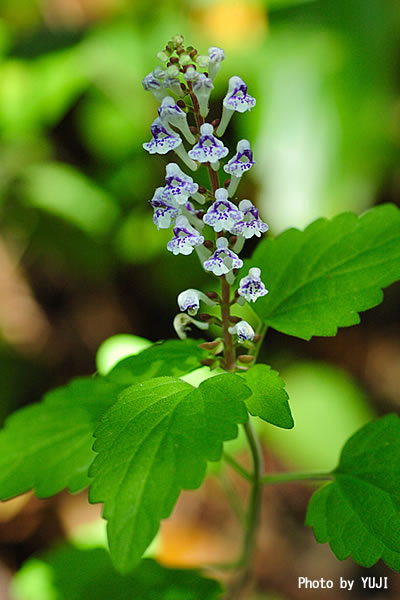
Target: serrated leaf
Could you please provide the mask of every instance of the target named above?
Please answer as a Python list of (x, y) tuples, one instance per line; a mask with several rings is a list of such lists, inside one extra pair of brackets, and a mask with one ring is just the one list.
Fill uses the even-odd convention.
[(197, 389), (182, 380), (172, 377), (162, 377), (131, 386), (122, 392), (119, 400), (105, 415), (95, 434), (96, 440), (94, 448), (98, 453), (89, 475), (94, 478), (89, 495), (91, 503), (104, 502), (104, 516), (108, 521), (108, 535), (112, 561), (121, 572), (127, 572), (136, 565), (157, 531), (161, 519), (169, 515), (182, 489), (194, 489), (199, 487), (205, 475), (207, 460), (220, 460), (222, 449), (222, 442), (237, 437), (237, 424), (247, 421), (248, 414), (243, 401), (251, 392), (238, 375), (224, 374), (205, 381)]
[(252, 394), (245, 401), (247, 407), (251, 415), (257, 416), (263, 420), (276, 426), (287, 429), (293, 428), (294, 423), (290, 408), (288, 401), (289, 397), (284, 388), (285, 384), (277, 372), (267, 365), (261, 364), (257, 364), (241, 375), (252, 392)]
[(128, 358), (119, 363), (112, 372), (114, 377), (89, 377), (76, 379), (69, 384), (49, 392), (40, 403), (21, 409), (9, 417), (0, 433), (0, 500), (5, 500), (34, 488), (37, 497), (48, 497), (66, 488), (75, 493), (89, 485), (88, 469), (95, 456), (93, 449), (93, 432), (102, 414), (116, 402), (119, 393), (126, 387), (136, 381), (141, 381), (155, 374), (181, 374), (189, 372), (199, 366), (199, 360), (205, 355), (194, 340), (173, 340), (162, 344), (156, 344), (144, 352)]
[(49, 392), (41, 403), (21, 409), (9, 417), (0, 433), (0, 499), (5, 500), (34, 488), (37, 496), (42, 498), (50, 496), (65, 488), (75, 493), (88, 485), (88, 469), (95, 455), (92, 449), (93, 441), (93, 432), (102, 414), (115, 402), (122, 387), (102, 379), (103, 378), (78, 378), (67, 385)]
[(207, 352), (198, 347), (199, 341), (187, 339), (185, 340), (169, 340), (162, 342), (153, 344), (150, 348), (146, 349), (139, 354), (126, 358), (117, 364), (107, 376), (110, 381), (127, 385), (154, 377), (167, 376), (172, 375), (177, 377), (188, 373), (201, 366), (200, 361), (207, 357)]
[[(55, 591), (58, 600), (197, 600), (216, 600), (220, 597), (222, 590), (219, 583), (211, 579), (203, 577), (196, 570), (170, 569), (160, 565), (152, 559), (144, 559), (130, 574), (122, 575), (114, 570), (108, 552), (103, 549), (80, 550), (72, 546), (63, 546), (38, 559), (27, 561), (15, 578), (13, 587), (21, 600), (28, 600), (26, 589), (29, 594), (29, 600), (52, 600)], [(51, 591), (47, 598), (43, 591), (46, 587), (47, 579), (51, 579)]]
[(321, 543), (328, 542), (338, 559), (342, 560), (350, 556), (360, 565), (370, 567), (381, 558), (391, 568), (400, 572), (400, 419), (397, 415), (391, 414), (366, 425), (347, 441), (343, 449), (338, 468), (333, 472), (334, 481), (323, 487), (312, 496), (308, 509), (306, 523), (313, 527), (317, 541)]
[(359, 322), (359, 312), (372, 308), (381, 302), (383, 297), (382, 289), (400, 278), (400, 211), (393, 205), (387, 204), (373, 208), (359, 217), (350, 213), (341, 214), (331, 220), (319, 219), (302, 231), (291, 229), (283, 233), (275, 239), (264, 239), (258, 247), (248, 265), (261, 268), (263, 279), (270, 293), (255, 303), (255, 311), (266, 324), (281, 332), (306, 339), (316, 336), (335, 336), (338, 327), (350, 326)]

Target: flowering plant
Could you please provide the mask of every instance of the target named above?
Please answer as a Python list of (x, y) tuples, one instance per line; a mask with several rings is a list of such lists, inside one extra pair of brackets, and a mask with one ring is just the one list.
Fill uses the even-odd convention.
[[(231, 121), (257, 106), (240, 76), (230, 77), (219, 120), (208, 122), (209, 100), (225, 54), (221, 48), (212, 47), (204, 57), (176, 35), (158, 55), (162, 63), (143, 79), (143, 86), (159, 101), (158, 115), (151, 126), (151, 139), (142, 145), (151, 154), (174, 154), (166, 166), (165, 185), (156, 188), (150, 203), (156, 228), (173, 230), (166, 249), (175, 255), (197, 253), (202, 268), (210, 275), (210, 290), (187, 289), (179, 292), (174, 326), (179, 339), (157, 343), (138, 354), (122, 360), (105, 376), (78, 378), (66, 386), (48, 393), (40, 404), (20, 410), (8, 420), (0, 435), (0, 497), (5, 500), (33, 488), (39, 497), (47, 497), (67, 487), (73, 493), (90, 485), (89, 502), (103, 502), (112, 562), (118, 571), (130, 574), (132, 586), (146, 597), (173, 598), (164, 593), (168, 585), (177, 585), (179, 597), (210, 600), (222, 596), (221, 584), (195, 573), (170, 570), (141, 557), (156, 534), (161, 520), (169, 516), (182, 489), (198, 489), (206, 474), (207, 462), (224, 460), (249, 483), (251, 490), (244, 528), (242, 552), (232, 567), (225, 597), (239, 598), (249, 581), (263, 485), (307, 479), (323, 484), (312, 496), (305, 521), (313, 527), (318, 542), (328, 542), (339, 560), (350, 556), (361, 565), (369, 568), (381, 558), (393, 569), (400, 572), (399, 416), (390, 414), (366, 425), (345, 444), (336, 470), (322, 473), (264, 473), (263, 454), (252, 422), (257, 418), (279, 428), (292, 429), (294, 422), (282, 378), (267, 364), (255, 364), (268, 327), (306, 340), (316, 335), (333, 336), (339, 327), (359, 323), (358, 313), (382, 302), (382, 288), (400, 278), (400, 216), (398, 208), (385, 204), (358, 217), (348, 212), (329, 220), (320, 218), (304, 230), (290, 229), (276, 238), (262, 236), (269, 230), (252, 201), (238, 197), (240, 180), (255, 164), (250, 142), (242, 138), (232, 153), (221, 139)], [(244, 430), (253, 462), (250, 472), (223, 450), (223, 442), (236, 438), (239, 424)], [(244, 260), (239, 256), (247, 239), (255, 237), (261, 239), (251, 259)], [(187, 338), (191, 326), (218, 334), (205, 341)], [(232, 313), (247, 302), (255, 317), (251, 323)], [(202, 366), (209, 367), (199, 386), (193, 385), (189, 374)], [(193, 180), (198, 169), (207, 169), (210, 185), (204, 188)], [(204, 305), (211, 313), (198, 313)]]

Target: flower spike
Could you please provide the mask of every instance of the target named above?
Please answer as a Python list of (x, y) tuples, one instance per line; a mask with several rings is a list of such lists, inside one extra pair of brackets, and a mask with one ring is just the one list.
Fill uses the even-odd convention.
[(206, 117), (209, 111), (208, 103), (211, 92), (214, 87), (211, 79), (204, 74), (199, 74), (199, 75), (193, 84), (193, 91), (199, 103), (200, 113), (202, 117)]
[(211, 271), (218, 276), (230, 273), (234, 269), (240, 269), (243, 265), (243, 261), (232, 251), (228, 247), (228, 240), (224, 237), (217, 238), (216, 244), (217, 248), (214, 253), (203, 265), (206, 271)]
[(188, 126), (186, 113), (176, 104), (174, 99), (170, 96), (166, 96), (162, 101), (161, 105), (158, 109), (159, 116), (162, 121), (174, 126), (180, 130), (190, 144), (195, 144), (195, 139)]
[(253, 329), (249, 323), (243, 320), (233, 326), (228, 328), (229, 333), (233, 335), (237, 335), (239, 343), (243, 343), (247, 341), (251, 341), (255, 338), (255, 333)]
[(235, 111), (242, 113), (252, 109), (255, 106), (256, 102), (255, 98), (247, 94), (247, 86), (241, 78), (237, 76), (230, 77), (228, 91), (223, 101), (223, 110), (220, 124), (216, 133), (219, 136), (223, 135), (232, 116)]
[(248, 275), (240, 280), (240, 285), (238, 289), (238, 294), (242, 297), (248, 302), (254, 302), (260, 297), (265, 296), (268, 292), (264, 284), (261, 280), (260, 276), (262, 271), (256, 267), (252, 267), (249, 271)]
[(239, 210), (244, 214), (243, 219), (235, 223), (231, 231), (234, 234), (242, 236), (247, 239), (251, 238), (255, 235), (259, 237), (268, 230), (268, 225), (263, 222), (259, 217), (257, 208), (248, 200), (242, 200), (239, 204)]
[(217, 74), (220, 68), (221, 63), (225, 57), (224, 52), (221, 48), (215, 47), (210, 47), (208, 50), (209, 61), (208, 68), (209, 77), (213, 80)]
[(158, 117), (153, 122), (151, 126), (152, 139), (148, 142), (143, 144), (143, 148), (151, 154), (165, 154), (171, 150), (175, 149), (183, 143), (180, 136), (171, 129)]
[(181, 254), (188, 255), (192, 253), (194, 247), (201, 245), (204, 241), (204, 237), (200, 235), (196, 229), (189, 224), (187, 217), (183, 216), (179, 216), (176, 220), (176, 224), (173, 230), (174, 235), (167, 245), (167, 249), (175, 255)]
[(231, 175), (231, 181), (228, 190), (228, 196), (231, 197), (235, 192), (238, 186), (241, 176), (242, 178), (243, 173), (247, 171), (255, 164), (253, 160), (253, 154), (250, 147), (250, 143), (245, 139), (238, 141), (237, 148), (237, 152), (228, 162), (223, 168), (225, 172)]
[(216, 200), (209, 208), (203, 219), (204, 223), (210, 225), (216, 232), (227, 231), (231, 231), (234, 225), (244, 217), (243, 213), (237, 209), (236, 205), (228, 200), (228, 194), (227, 190), (223, 188), (216, 189), (215, 196)]
[(229, 150), (224, 146), (222, 142), (213, 135), (214, 127), (209, 123), (204, 123), (200, 129), (200, 137), (197, 144), (188, 153), (189, 157), (201, 163), (210, 162), (212, 165), (228, 154)]
[(217, 304), (202, 292), (198, 290), (194, 289), (189, 289), (182, 292), (178, 295), (177, 301), (179, 308), (182, 312), (188, 311), (188, 314), (192, 316), (196, 315), (199, 309), (200, 305), (200, 300), (209, 306), (213, 306)]
[(158, 187), (152, 199), (148, 202), (154, 210), (153, 221), (157, 228), (158, 229), (165, 229), (171, 226), (181, 211), (176, 201), (171, 197), (165, 200), (164, 187)]

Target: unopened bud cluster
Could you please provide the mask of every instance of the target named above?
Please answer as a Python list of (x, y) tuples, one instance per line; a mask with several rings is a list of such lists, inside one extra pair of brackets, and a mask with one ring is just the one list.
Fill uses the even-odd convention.
[[(165, 185), (156, 189), (150, 204), (154, 210), (153, 221), (158, 229), (172, 228), (172, 236), (166, 248), (174, 254), (190, 255), (195, 249), (204, 269), (218, 277), (224, 277), (228, 284), (234, 284), (237, 270), (244, 265), (239, 255), (246, 239), (266, 233), (268, 227), (260, 218), (257, 209), (249, 199), (243, 199), (236, 203), (234, 199), (242, 176), (254, 165), (253, 155), (249, 141), (245, 139), (239, 141), (232, 155), (221, 139), (234, 113), (250, 111), (257, 101), (248, 94), (245, 82), (238, 76), (231, 76), (223, 102), (220, 119), (211, 123), (206, 121), (209, 111), (209, 99), (214, 86), (213, 81), (224, 58), (223, 49), (210, 47), (207, 56), (201, 55), (191, 46), (185, 48), (182, 36), (176, 35), (157, 56), (162, 63), (144, 78), (143, 85), (160, 103), (157, 117), (151, 125), (151, 139), (142, 146), (151, 154), (166, 154), (172, 150), (187, 169), (195, 172), (202, 164), (209, 170), (211, 189), (199, 188), (197, 183), (173, 161), (166, 165)], [(194, 319), (202, 302), (210, 307), (222, 301), (216, 293), (206, 295), (199, 290), (190, 289), (178, 295), (179, 313), (173, 322), (180, 338), (186, 337), (188, 327), (193, 324), (202, 329), (207, 328), (212, 319), (204, 320)], [(262, 280), (260, 268), (252, 268), (240, 281), (233, 300), (241, 304), (254, 301), (268, 293)], [(240, 321), (228, 328), (240, 345), (254, 340), (255, 333), (247, 321)], [(229, 175), (229, 180), (222, 185), (219, 179)], [(213, 348), (220, 351), (221, 344), (217, 341)], [(210, 233), (205, 236), (204, 225)], [(222, 159), (227, 159), (225, 164), (221, 166)], [(244, 363), (252, 361), (241, 358)]]

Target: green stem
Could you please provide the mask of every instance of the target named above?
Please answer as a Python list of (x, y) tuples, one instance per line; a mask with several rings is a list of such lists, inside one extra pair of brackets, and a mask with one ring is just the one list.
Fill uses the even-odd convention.
[(292, 482), (303, 480), (313, 480), (318, 481), (325, 480), (329, 480), (333, 479), (332, 473), (328, 472), (290, 472), (286, 473), (279, 473), (271, 474), (263, 476), (261, 480), (263, 484), (274, 484)]
[(252, 481), (253, 478), (251, 474), (231, 456), (225, 452), (224, 453), (224, 460), (234, 469), (244, 478), (249, 481)]
[(249, 508), (247, 516), (247, 528), (244, 541), (242, 559), (242, 563), (247, 570), (250, 561), (257, 527), (260, 514), (260, 510), (262, 494), (263, 458), (262, 451), (258, 437), (250, 420), (243, 425), (249, 445), (253, 461), (252, 482), (251, 495)]

